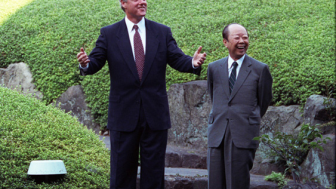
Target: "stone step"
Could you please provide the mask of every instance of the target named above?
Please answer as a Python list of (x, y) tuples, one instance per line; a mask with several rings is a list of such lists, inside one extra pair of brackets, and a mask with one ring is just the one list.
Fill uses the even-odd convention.
[[(206, 152), (202, 152), (194, 150), (178, 147), (168, 144), (166, 154), (165, 182), (165, 189), (207, 189), (208, 179), (208, 173), (206, 167)], [(278, 189), (277, 183), (266, 181), (264, 180), (264, 176), (251, 174), (250, 189)], [(110, 150), (110, 140), (109, 136), (99, 136), (100, 140), (101, 140), (105, 143), (106, 147)], [(139, 189), (139, 179), (140, 177), (138, 173), (137, 186)], [(137, 171), (140, 173), (140, 166)]]
[[(207, 169), (206, 162), (206, 151), (198, 151), (194, 149), (189, 149), (175, 146), (171, 145), (167, 145), (165, 164), (166, 167), (179, 167), (190, 168)], [(99, 136), (100, 140), (101, 140), (105, 143), (106, 147), (110, 150), (110, 140), (109, 136)]]
[[(208, 189), (208, 174), (206, 169), (201, 169), (179, 168), (165, 168), (165, 188), (168, 189)], [(264, 180), (264, 176), (258, 175), (252, 175), (251, 173), (250, 189), (278, 189), (278, 187), (276, 183), (267, 181)], [(137, 188), (139, 188), (139, 180), (140, 176), (138, 174), (138, 178), (137, 182), (138, 186)], [(140, 168), (138, 168), (139, 173), (140, 172)]]
[(165, 161), (165, 166), (168, 167), (175, 167), (192, 168), (203, 169), (207, 169), (207, 161), (206, 163), (207, 156), (207, 152), (205, 151), (198, 151), (194, 149), (191, 149), (179, 147), (171, 145), (168, 145), (167, 147)]

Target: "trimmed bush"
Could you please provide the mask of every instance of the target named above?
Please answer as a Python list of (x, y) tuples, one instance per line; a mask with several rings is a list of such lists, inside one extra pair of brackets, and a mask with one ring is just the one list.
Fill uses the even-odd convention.
[[(207, 67), (208, 63), (227, 56), (228, 53), (222, 42), (221, 33), (224, 25), (235, 22), (242, 24), (247, 28), (250, 36), (250, 47), (248, 51), (249, 55), (269, 65), (274, 79), (273, 90), (274, 94), (273, 103), (277, 105), (303, 104), (310, 95), (317, 94), (328, 96), (336, 94), (336, 87), (334, 67), (335, 57), (335, 0), (280, 0), (276, 1), (260, 0), (253, 1), (243, 0), (228, 1), (208, 0), (185, 0), (153, 1), (149, 0), (147, 18), (170, 26), (180, 48), (188, 55), (192, 55), (201, 44), (208, 55), (200, 77), (190, 74), (180, 73), (168, 67), (167, 72), (167, 89), (171, 84), (206, 78)], [(12, 63), (22, 61), (28, 63), (33, 73), (36, 86), (44, 95), (44, 100), (48, 103), (55, 99), (69, 87), (81, 83), (84, 87), (88, 102), (97, 122), (106, 126), (109, 88), (109, 73), (106, 66), (94, 76), (79, 77), (76, 56), (81, 46), (85, 46), (87, 54), (91, 51), (99, 34), (99, 29), (122, 19), (124, 15), (117, 0), (110, 1), (66, 0), (53, 1), (41, 0), (36, 0), (18, 11), (0, 26), (0, 67), (5, 67)]]
[[(68, 188), (108, 188), (109, 184), (109, 152), (105, 146), (94, 132), (86, 129), (76, 119), (51, 105), (47, 106), (43, 103), (33, 98), (24, 96), (15, 91), (6, 88), (0, 87), (0, 184), (0, 188), (29, 188), (33, 189), (40, 188), (57, 188), (61, 189)], [(33, 178), (27, 176), (29, 165), (32, 160), (63, 160), (68, 173), (64, 178), (53, 183), (45, 183), (37, 184)]]

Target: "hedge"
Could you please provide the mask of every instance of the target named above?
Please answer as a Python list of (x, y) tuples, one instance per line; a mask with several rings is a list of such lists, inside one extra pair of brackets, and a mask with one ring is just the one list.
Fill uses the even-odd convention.
[[(47, 106), (42, 102), (31, 97), (27, 97), (17, 92), (6, 88), (0, 87), (0, 184), (0, 188), (7, 188), (11, 189), (28, 188), (34, 189), (39, 188), (57, 188), (61, 189), (68, 188), (108, 188), (109, 184), (109, 152), (103, 143), (93, 131), (85, 129), (74, 117), (51, 105)], [(62, 179), (57, 180), (52, 183), (45, 182), (38, 184), (34, 178), (28, 177), (27, 173), (31, 160), (63, 160), (68, 174)]]

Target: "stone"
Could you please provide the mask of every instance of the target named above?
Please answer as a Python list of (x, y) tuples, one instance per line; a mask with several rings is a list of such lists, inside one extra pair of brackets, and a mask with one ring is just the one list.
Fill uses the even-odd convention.
[(335, 121), (331, 121), (331, 122), (326, 123), (318, 126), (318, 127), (322, 134), (333, 134), (335, 135), (336, 126), (336, 122)]
[(261, 136), (263, 134), (267, 134), (271, 136), (276, 132), (283, 132), (289, 134), (293, 134), (296, 128), (300, 126), (303, 121), (300, 110), (300, 106), (298, 105), (292, 105), (290, 106), (269, 106), (268, 110), (267, 111), (263, 117), (261, 121), (260, 132)]
[(326, 189), (325, 187), (320, 185), (321, 184), (309, 182), (303, 183), (295, 183), (292, 181), (291, 181), (287, 183), (288, 184), (281, 189)]
[(75, 85), (77, 86), (72, 86), (65, 91), (62, 95), (53, 102), (53, 104), (66, 112), (71, 112), (71, 115), (77, 118), (79, 122), (86, 126), (88, 129), (92, 129), (96, 134), (99, 134), (100, 128), (99, 124), (94, 123), (93, 121), (93, 117), (90, 112), (90, 110), (87, 105), (85, 101), (85, 96), (82, 87), (79, 85)]
[(197, 151), (193, 149), (183, 148), (170, 145), (168, 145), (166, 151), (165, 166), (168, 167), (179, 167), (190, 168), (207, 169), (207, 164), (206, 160), (207, 152), (205, 151)]
[(33, 77), (27, 64), (20, 62), (22, 63), (18, 63), (10, 64), (5, 70), (4, 68), (0, 68), (0, 86), (3, 86), (8, 88), (18, 90), (16, 91), (21, 92), (26, 95), (30, 95), (36, 98), (41, 100), (43, 98), (43, 94), (39, 91), (36, 88), (33, 82)]
[(302, 166), (302, 171), (301, 175), (306, 178), (310, 179), (314, 178), (318, 180), (319, 183), (325, 187), (329, 187), (331, 184), (335, 185), (335, 135), (331, 134), (327, 134), (329, 135), (323, 135), (323, 138), (327, 137), (331, 138), (331, 140), (327, 140), (327, 142), (328, 143), (320, 145), (323, 147), (324, 151), (322, 151), (318, 149), (311, 149), (308, 154), (306, 160), (302, 163), (301, 168)]
[(336, 100), (333, 98), (327, 99), (329, 98), (319, 95), (311, 95), (307, 100), (304, 109), (304, 122), (307, 124), (313, 125), (322, 124), (332, 120), (333, 119), (335, 119), (336, 105)]
[(211, 108), (209, 96), (207, 92), (207, 82), (203, 80), (199, 80), (180, 84), (173, 84), (170, 88), (168, 92), (168, 96), (170, 112), (172, 127), (168, 132), (168, 143), (174, 145), (184, 147), (207, 150), (207, 130), (208, 116)]

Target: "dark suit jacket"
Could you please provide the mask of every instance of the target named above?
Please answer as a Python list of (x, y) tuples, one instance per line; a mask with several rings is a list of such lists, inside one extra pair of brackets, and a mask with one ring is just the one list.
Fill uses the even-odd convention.
[(232, 93), (229, 92), (228, 57), (221, 59), (209, 64), (208, 69), (208, 89), (213, 106), (209, 116), (208, 135), (208, 147), (218, 147), (222, 141), (226, 127), (229, 125), (233, 142), (236, 147), (243, 148), (258, 148), (258, 142), (253, 140), (254, 137), (259, 136), (260, 122), (262, 117), (265, 113), (272, 98), (272, 78), (269, 69), (267, 65), (252, 58), (246, 55), (234, 86)]
[(192, 64), (192, 57), (185, 55), (178, 47), (169, 27), (149, 20), (145, 19), (146, 31), (146, 50), (144, 70), (141, 82), (140, 82), (133, 55), (125, 21), (124, 19), (116, 23), (102, 28), (101, 33), (96, 43), (96, 47), (92, 51), (89, 56), (90, 61), (88, 70), (85, 72), (81, 71), (82, 75), (94, 74), (102, 68), (107, 60), (110, 74), (110, 90), (108, 116), (108, 129), (118, 131), (131, 131), (135, 129), (139, 118), (140, 102), (142, 104), (149, 127), (154, 130), (163, 130), (171, 127), (168, 103), (166, 89), (166, 69), (167, 63), (172, 67), (179, 71), (200, 74), (201, 68), (193, 69)]

